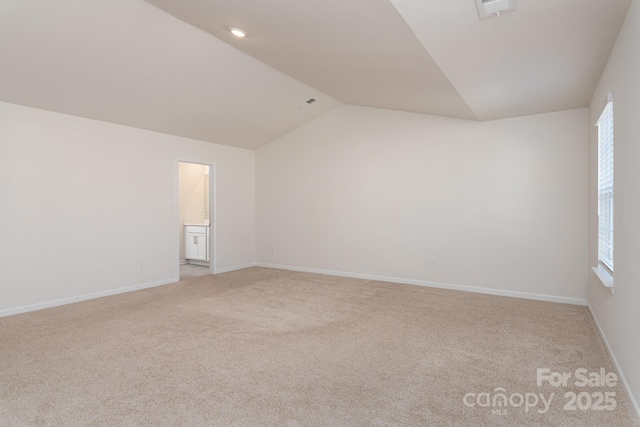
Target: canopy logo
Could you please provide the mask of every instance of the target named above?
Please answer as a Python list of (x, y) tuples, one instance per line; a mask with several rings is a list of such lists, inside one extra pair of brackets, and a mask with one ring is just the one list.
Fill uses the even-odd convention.
[[(564, 395), (563, 409), (571, 411), (580, 410), (614, 410), (617, 406), (615, 391), (593, 391), (594, 388), (610, 388), (618, 386), (618, 376), (613, 372), (607, 372), (605, 368), (592, 372), (584, 368), (579, 368), (572, 372), (553, 372), (548, 368), (538, 368), (536, 375), (537, 387), (549, 386), (554, 387), (588, 388), (589, 391), (567, 391)], [(514, 393), (508, 394), (505, 388), (499, 387), (490, 392), (474, 393), (468, 393), (464, 395), (463, 400), (464, 405), (470, 408), (477, 407), (491, 409), (494, 415), (508, 415), (513, 408), (520, 408), (526, 412), (535, 411), (539, 414), (545, 414), (550, 409), (556, 393), (551, 393), (547, 396), (539, 392)]]
[(468, 407), (472, 407), (493, 408), (493, 414), (498, 415), (508, 415), (508, 407), (517, 408), (524, 407), (524, 411), (528, 413), (531, 409), (536, 409), (538, 413), (543, 414), (547, 412), (556, 393), (551, 393), (548, 399), (541, 393), (514, 393), (508, 396), (506, 391), (503, 387), (498, 387), (491, 393), (466, 393), (463, 399), (464, 404)]

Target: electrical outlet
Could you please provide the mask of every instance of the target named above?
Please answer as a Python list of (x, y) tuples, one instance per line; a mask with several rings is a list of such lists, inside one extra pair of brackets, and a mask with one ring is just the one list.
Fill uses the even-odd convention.
[(431, 259), (431, 268), (435, 268), (437, 267), (437, 263), (435, 259)]
[(271, 250), (271, 254), (275, 254), (275, 247), (272, 247)]
[(139, 270), (143, 270), (144, 268), (144, 261), (140, 261), (139, 264)]

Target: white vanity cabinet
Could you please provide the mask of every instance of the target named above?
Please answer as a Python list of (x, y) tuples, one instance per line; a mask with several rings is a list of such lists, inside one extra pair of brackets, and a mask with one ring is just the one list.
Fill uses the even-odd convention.
[(208, 246), (209, 236), (209, 226), (191, 225), (185, 225), (185, 257), (187, 260), (204, 261), (209, 261), (209, 250)]

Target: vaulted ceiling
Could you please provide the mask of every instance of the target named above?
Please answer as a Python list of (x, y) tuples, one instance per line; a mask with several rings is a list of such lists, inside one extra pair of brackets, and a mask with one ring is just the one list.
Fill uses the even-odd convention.
[[(632, 0), (517, 0), (517, 10), (480, 21), (474, 0), (328, 0), (309, 2), (295, 0), (90, 0), (3, 0), (0, 4), (0, 100), (253, 150), (343, 103), (479, 120), (486, 120), (586, 107)], [(245, 29), (249, 36), (239, 40), (228, 32), (230, 26)], [(319, 100), (312, 105), (299, 108), (310, 97)]]
[[(0, 101), (18, 104), (232, 146), (255, 149), (337, 106), (339, 102), (245, 54), (220, 40), (177, 19), (140, 0), (1, 0), (0, 5)], [(319, 100), (311, 106), (302, 110), (297, 107), (312, 96)]]

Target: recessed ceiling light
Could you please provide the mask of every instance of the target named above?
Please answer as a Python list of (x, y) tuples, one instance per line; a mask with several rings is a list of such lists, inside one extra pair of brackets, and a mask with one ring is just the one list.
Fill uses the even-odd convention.
[(243, 38), (246, 36), (246, 32), (244, 30), (237, 28), (232, 27), (231, 29), (230, 27), (230, 32), (237, 37), (242, 38)]

